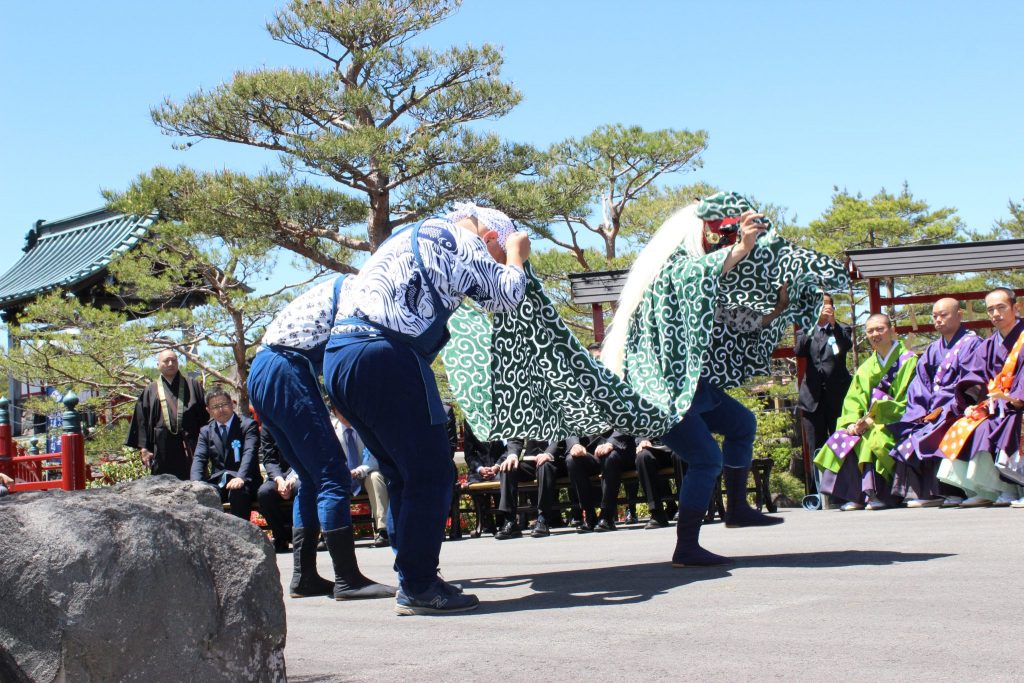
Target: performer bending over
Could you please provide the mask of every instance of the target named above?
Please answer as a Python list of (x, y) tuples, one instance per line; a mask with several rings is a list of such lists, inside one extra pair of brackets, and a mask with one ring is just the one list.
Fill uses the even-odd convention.
[(526, 281), (522, 265), (530, 252), (527, 234), (516, 232), (511, 220), (499, 211), (461, 204), (445, 218), (432, 218), (396, 233), (368, 260), (340, 305), (325, 358), (325, 382), (334, 405), (351, 423), (377, 458), (388, 485), (394, 529), (389, 529), (399, 577), (395, 611), (401, 615), (473, 610), (479, 601), (438, 577), (439, 552), (453, 489), (453, 465), (445, 424), (445, 415), (430, 363), (448, 340), (446, 321), (466, 295), (491, 312), (515, 309), (524, 296)]
[[(280, 450), (299, 476), (297, 501), (293, 508), (292, 534), (294, 569), (290, 590), (291, 597), (333, 594), (336, 600), (393, 597), (396, 588), (375, 583), (361, 574), (355, 555), (350, 505), (352, 478), (322, 395), (318, 377), (345, 275), (308, 290), (291, 302), (268, 327), (261, 347), (251, 364), (248, 385), (250, 399), (265, 429), (269, 429)], [(334, 583), (324, 579), (317, 574), (316, 553), (321, 528), (331, 557), (335, 574)]]

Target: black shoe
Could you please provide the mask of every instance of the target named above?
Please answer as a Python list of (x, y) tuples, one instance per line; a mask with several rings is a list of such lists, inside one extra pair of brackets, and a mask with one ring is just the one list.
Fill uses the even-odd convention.
[(382, 529), (377, 532), (373, 542), (373, 547), (389, 547), (390, 543), (387, 530), (386, 529)]
[(665, 512), (659, 511), (651, 513), (650, 519), (644, 527), (646, 529), (653, 529), (664, 528), (668, 526), (668, 520)]
[(323, 534), (328, 547), (335, 573), (333, 596), (335, 600), (369, 599), (393, 597), (397, 594), (397, 587), (376, 583), (361, 574), (355, 555), (354, 537), (352, 526), (327, 531)]
[(594, 525), (589, 522), (585, 520), (580, 520), (575, 526), (577, 533), (589, 533), (594, 531)]
[(677, 502), (674, 500), (669, 500), (665, 505), (665, 515), (668, 520), (674, 520), (677, 518), (678, 506)]
[(569, 522), (569, 526), (573, 528), (578, 528), (583, 522), (582, 518), (576, 517), (572, 517)]
[(550, 530), (546, 522), (542, 519), (538, 519), (530, 535), (535, 538), (550, 536)]
[(639, 520), (634, 510), (627, 510), (624, 522), (624, 524), (635, 524), (639, 522)]
[(615, 531), (616, 527), (615, 523), (606, 519), (600, 519), (593, 529), (596, 532), (602, 532)]
[(747, 491), (748, 468), (733, 468), (725, 467), (723, 471), (723, 481), (725, 485), (727, 496), (727, 506), (724, 520), (727, 528), (777, 525), (785, 522), (782, 517), (766, 515), (750, 507), (746, 499)]
[(522, 537), (522, 532), (517, 523), (509, 521), (505, 523), (502, 528), (495, 533), (494, 538), (498, 540), (505, 540)]

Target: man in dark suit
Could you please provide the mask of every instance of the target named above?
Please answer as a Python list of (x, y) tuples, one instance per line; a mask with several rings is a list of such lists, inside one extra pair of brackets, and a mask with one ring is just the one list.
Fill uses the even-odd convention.
[[(615, 430), (609, 430), (603, 434), (567, 439), (567, 470), (583, 514), (582, 525), (577, 529), (581, 532), (594, 531), (612, 531), (616, 529), (618, 495), (622, 472), (636, 469), (636, 442), (634, 437)], [(601, 519), (596, 518), (593, 486), (590, 477), (601, 474)]]
[(825, 293), (823, 308), (814, 329), (798, 331), (796, 338), (795, 356), (807, 359), (804, 380), (799, 389), (799, 403), (802, 429), (812, 454), (817, 452), (835, 430), (836, 421), (841, 411), (843, 401), (851, 381), (851, 376), (847, 368), (846, 357), (852, 346), (852, 332), (850, 326), (835, 322), (834, 304), (831, 295)]
[(267, 475), (267, 481), (258, 488), (258, 496), (260, 511), (271, 530), (274, 539), (275, 551), (281, 553), (289, 551), (292, 532), (292, 516), (283, 509), (285, 501), (293, 503), (299, 482), (298, 476), (279, 449), (269, 429), (261, 429), (260, 434), (260, 458)]
[(566, 441), (550, 442), (539, 440), (508, 439), (505, 452), (498, 465), (498, 473), (501, 494), (499, 508), (506, 518), (505, 524), (494, 536), (499, 540), (522, 537), (522, 531), (517, 522), (518, 488), (519, 483), (536, 479), (538, 491), (537, 504), (537, 519), (531, 534), (534, 538), (550, 536), (550, 525), (556, 521), (558, 496), (557, 479), (565, 475)]
[(259, 470), (259, 429), (254, 420), (234, 414), (235, 402), (223, 389), (217, 388), (206, 395), (206, 407), (212, 419), (200, 429), (198, 442), (191, 467), (191, 480), (204, 481), (216, 487), (220, 492), (221, 500), (231, 503), (231, 513), (245, 520), (249, 519), (252, 499), (256, 496), (262, 480)]

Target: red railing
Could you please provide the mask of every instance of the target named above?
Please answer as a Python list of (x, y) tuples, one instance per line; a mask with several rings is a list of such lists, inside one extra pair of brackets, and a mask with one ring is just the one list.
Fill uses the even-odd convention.
[[(84, 443), (79, 416), (75, 409), (79, 398), (69, 391), (62, 401), (66, 408), (63, 418), (63, 430), (60, 453), (26, 454), (13, 440), (8, 410), (9, 401), (5, 398), (0, 398), (0, 471), (16, 480), (10, 493), (38, 490), (61, 489), (69, 491), (85, 489), (86, 483)], [(59, 469), (61, 477), (54, 479), (44, 479), (44, 472)], [(59, 467), (47, 465), (47, 461), (59, 460)]]

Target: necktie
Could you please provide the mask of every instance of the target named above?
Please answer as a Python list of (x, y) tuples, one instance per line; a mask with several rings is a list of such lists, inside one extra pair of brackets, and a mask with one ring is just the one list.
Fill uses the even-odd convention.
[[(354, 431), (351, 427), (344, 430), (344, 446), (346, 453), (348, 468), (350, 471), (356, 469), (361, 463), (361, 455), (358, 451), (354, 436)], [(352, 485), (352, 495), (358, 495), (361, 490), (361, 483), (357, 480), (353, 480)]]
[(218, 424), (218, 435), (221, 442), (222, 454), (226, 457), (228, 452), (227, 437), (227, 433), (226, 426), (222, 424)]

